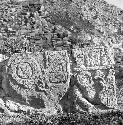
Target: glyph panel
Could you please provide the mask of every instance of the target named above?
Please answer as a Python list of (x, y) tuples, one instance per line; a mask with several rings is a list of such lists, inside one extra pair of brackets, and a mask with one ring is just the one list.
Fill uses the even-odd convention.
[(43, 108), (47, 107), (51, 107), (53, 106), (55, 102), (52, 102), (56, 99), (54, 99), (52, 94), (48, 88), (46, 88), (45, 81), (44, 82), (45, 77), (44, 70), (45, 72), (43, 58), (43, 53), (38, 53), (38, 52), (36, 53), (21, 53), (12, 55), (8, 62), (8, 66), (9, 84), (9, 85), (13, 92), (14, 90), (15, 95), (17, 95), (16, 97), (17, 99), (20, 95), (22, 97), (23, 101), (25, 101), (27, 105), (31, 106), (36, 109), (37, 108), (39, 109), (43, 107)]
[(50, 85), (51, 90), (54, 94), (54, 96), (60, 100), (66, 92), (69, 86), (70, 76), (70, 67), (69, 58), (66, 50), (61, 50), (63, 51), (47, 51), (45, 52), (46, 60), (46, 69), (48, 76), (47, 74), (47, 79)]
[(114, 65), (114, 55), (113, 50), (112, 50), (108, 48), (106, 48), (102, 46), (91, 46), (93, 47), (89, 47), (83, 48), (73, 49), (74, 56), (76, 59), (78, 71), (79, 69), (80, 71), (82, 66), (82, 70), (84, 66), (87, 69), (85, 70), (98, 69), (102, 69), (110, 67), (113, 65)]
[(113, 50), (109, 49), (110, 48), (105, 48), (102, 46), (97, 47), (92, 46), (92, 47), (73, 49), (74, 56), (76, 59), (77, 65), (75, 68), (75, 70), (79, 72), (77, 77), (80, 84), (85, 87), (88, 93), (88, 98), (91, 100), (96, 101), (96, 97), (100, 97), (97, 99), (101, 101), (100, 102), (108, 106), (108, 107), (115, 108), (117, 105), (116, 91), (115, 78), (115, 73), (113, 65), (114, 65), (114, 57)]
[[(38, 53), (40, 52), (34, 53), (26, 53), (16, 54), (12, 55), (8, 62), (8, 73), (10, 77), (9, 81), (9, 85), (13, 90), (15, 92), (19, 95), (21, 95), (23, 100), (25, 100), (25, 101), (27, 105), (31, 105), (35, 108), (38, 107), (38, 110), (44, 103), (45, 107), (53, 107), (58, 106), (58, 103), (59, 101), (63, 96), (66, 92), (69, 86), (70, 74), (70, 70), (69, 59), (67, 53), (67, 51), (45, 51), (47, 52)], [(37, 99), (37, 106), (34, 106), (33, 102), (36, 102)], [(42, 100), (43, 104), (41, 102)]]

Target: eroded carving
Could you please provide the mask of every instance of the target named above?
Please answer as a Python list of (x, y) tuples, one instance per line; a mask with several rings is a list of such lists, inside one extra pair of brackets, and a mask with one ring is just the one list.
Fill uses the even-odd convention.
[[(78, 78), (79, 83), (83, 86), (86, 87), (87, 92), (90, 99), (94, 99), (97, 94), (98, 92), (101, 102), (102, 103), (107, 106), (112, 108), (116, 107), (117, 103), (116, 94), (115, 75), (114, 69), (113, 67), (114, 61), (113, 54), (113, 50), (109, 49), (110, 48), (105, 48), (102, 46), (95, 46), (97, 47), (91, 46), (93, 47), (75, 49), (73, 50), (74, 54), (74, 56), (76, 59), (77, 64), (77, 68), (74, 69), (77, 71), (79, 71)], [(102, 85), (102, 89), (100, 88), (98, 89), (99, 86), (101, 87)], [(97, 88), (94, 87), (98, 86), (97, 87)], [(101, 84), (99, 85), (97, 84)]]
[(47, 84), (50, 84), (51, 91), (52, 91), (57, 101), (58, 98), (58, 100), (63, 97), (63, 96), (67, 90), (69, 86), (70, 74), (70, 64), (68, 55), (66, 50), (62, 50), (64, 51), (46, 51), (45, 53), (47, 62), (46, 60), (46, 64), (47, 76), (47, 80), (49, 83)]

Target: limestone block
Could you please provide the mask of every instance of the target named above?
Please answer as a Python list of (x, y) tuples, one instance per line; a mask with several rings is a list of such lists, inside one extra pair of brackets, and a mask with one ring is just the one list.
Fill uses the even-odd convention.
[(101, 103), (102, 103), (108, 107), (113, 108), (115, 108), (117, 105), (116, 91), (115, 76), (115, 72), (113, 67), (114, 63), (114, 54), (112, 49), (106, 48), (102, 46), (94, 46), (90, 47), (84, 48), (73, 49), (74, 57), (76, 58), (77, 66), (75, 69), (78, 73), (77, 79), (78, 79), (80, 85), (84, 86), (86, 89), (89, 100), (92, 100), (90, 101), (94, 103), (93, 104), (99, 101)]

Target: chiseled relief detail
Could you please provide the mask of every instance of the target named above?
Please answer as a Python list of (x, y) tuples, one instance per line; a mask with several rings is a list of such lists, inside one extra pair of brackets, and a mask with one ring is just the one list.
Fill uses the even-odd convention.
[(77, 79), (82, 86), (86, 87), (86, 89), (88, 93), (89, 98), (93, 99), (95, 94), (96, 93), (94, 88), (93, 85), (94, 84), (91, 76), (91, 73), (87, 71), (85, 71), (81, 72), (78, 76), (77, 74)]
[[(87, 73), (91, 71), (96, 72), (94, 78), (95, 79), (100, 79), (99, 84), (102, 84), (103, 86), (103, 90), (100, 91), (99, 96), (101, 100), (101, 102), (109, 107), (113, 107), (112, 108), (117, 106), (116, 91), (115, 78), (114, 69), (113, 64), (114, 66), (114, 53), (113, 49), (109, 48), (105, 48), (104, 46), (91, 46), (93, 47), (89, 47), (83, 48), (73, 49), (74, 56), (76, 59), (77, 65), (78, 66), (74, 68), (81, 73), (79, 74), (78, 75), (78, 79), (79, 83), (86, 87), (86, 89), (88, 92), (88, 96), (91, 98), (93, 98), (96, 92), (95, 88), (93, 88), (94, 81), (92, 80), (92, 76)], [(108, 72), (107, 74), (105, 73)]]
[(101, 99), (101, 101), (109, 107), (113, 107), (112, 108), (114, 107), (114, 109), (117, 105), (116, 90), (115, 80), (114, 69), (109, 69), (108, 76), (106, 76), (106, 80), (103, 79), (102, 83), (104, 87), (100, 94), (99, 95)]
[(120, 90), (118, 88), (118, 98), (117, 96), (118, 100), (118, 103), (122, 109), (123, 99), (123, 85)]
[(77, 68), (83, 68), (81, 69), (85, 68), (84, 62), (85, 64), (84, 60), (85, 60), (84, 52), (80, 49), (73, 49), (74, 55), (75, 58), (76, 56)]
[[(45, 83), (43, 83), (43, 86), (39, 85), (39, 90), (44, 90), (38, 93), (35, 89), (35, 86), (37, 83), (39, 79), (43, 82), (43, 77), (45, 77), (44, 72), (43, 62), (43, 58), (42, 53), (34, 53), (36, 54), (28, 53), (23, 53), (21, 54), (16, 54), (11, 57), (8, 63), (8, 67), (9, 67), (12, 74), (11, 74), (14, 80), (15, 79), (17, 82), (17, 84), (13, 83), (10, 79), (10, 83), (9, 83), (13, 89), (25, 99), (27, 104), (29, 103), (29, 100), (31, 100), (30, 96), (38, 97), (39, 99), (39, 97), (43, 99), (46, 107), (52, 107), (50, 106), (53, 105), (52, 99), (54, 102), (53, 97), (50, 91), (51, 90), (46, 89), (45, 87)], [(24, 85), (25, 88), (21, 87), (20, 86), (20, 85)], [(47, 93), (47, 95), (43, 92), (44, 91)], [(50, 93), (50, 97), (49, 95)]]
[(70, 63), (67, 51), (65, 50), (61, 50), (63, 51), (47, 51), (45, 52), (46, 60), (46, 72), (47, 76), (46, 77), (47, 81), (50, 86), (50, 89), (52, 92), (57, 101), (61, 99), (66, 92), (69, 86), (70, 76)]
[(113, 50), (109, 48), (105, 48), (104, 46), (91, 46), (93, 47), (89, 47), (83, 48), (73, 49), (74, 57), (76, 58), (77, 66), (78, 70), (83, 70), (84, 67), (85, 70), (89, 70), (94, 69), (92, 70), (96, 69), (94, 70), (101, 69), (106, 69), (108, 67), (112, 66), (114, 63), (114, 54)]
[[(84, 98), (83, 97), (82, 93), (77, 89), (79, 88), (75, 88), (74, 91), (76, 98), (78, 98), (87, 106), (88, 106), (89, 109), (92, 107), (94, 106), (90, 103)], [(77, 106), (77, 105), (76, 104), (76, 106)], [(79, 108), (80, 108), (80, 107), (79, 106)]]
[(115, 82), (115, 70), (114, 69), (110, 69), (107, 77), (108, 88), (107, 86), (108, 94), (108, 105), (112, 107), (116, 107), (117, 106), (117, 102), (116, 91), (117, 90)]
[(24, 89), (20, 87), (18, 86), (20, 85), (17, 85), (13, 84), (9, 79), (9, 82), (11, 86), (18, 94), (22, 95), (23, 98), (26, 99), (26, 103), (29, 104), (28, 100), (29, 102), (29, 96), (37, 96), (36, 92), (34, 91), (29, 90), (31, 89)]
[(105, 76), (104, 74), (101, 70), (97, 70), (94, 77), (96, 79), (97, 78), (101, 78), (103, 80), (101, 81), (100, 81), (103, 86), (103, 90), (99, 93), (99, 97), (100, 97), (102, 103), (106, 105), (107, 105), (107, 100), (108, 102), (107, 98), (108, 100), (107, 95), (107, 87), (108, 85), (105, 79), (104, 80)]
[[(24, 55), (18, 54), (14, 54), (16, 55), (13, 55), (8, 63), (8, 66), (11, 66), (12, 73), (12, 77), (20, 84), (24, 85), (27, 88), (32, 88), (33, 86), (37, 81), (38, 76), (41, 74), (41, 69), (38, 63), (37, 62), (31, 55), (27, 54), (22, 54)], [(13, 60), (12, 62), (10, 61)]]
[[(19, 94), (22, 95), (23, 99), (25, 99), (27, 104), (29, 104), (30, 101), (32, 96), (36, 98), (39, 98), (44, 100), (45, 107), (46, 107), (48, 111), (51, 107), (54, 107), (54, 110), (60, 109), (62, 112), (62, 110), (59, 104), (58, 104), (60, 99), (61, 99), (66, 92), (69, 86), (70, 76), (70, 67), (69, 58), (67, 52), (68, 51), (47, 51), (49, 52), (35, 53), (26, 53), (16, 54), (12, 55), (8, 62), (9, 72), (14, 80), (16, 80), (17, 83), (10, 81), (9, 83), (14, 90)], [(38, 91), (36, 91), (36, 86), (38, 87)], [(44, 55), (46, 59), (47, 60), (45, 61), (44, 61)], [(44, 109), (40, 109), (42, 113), (43, 110)], [(23, 85), (25, 87), (20, 87)], [(44, 67), (45, 63), (46, 62), (46, 67), (45, 65)]]

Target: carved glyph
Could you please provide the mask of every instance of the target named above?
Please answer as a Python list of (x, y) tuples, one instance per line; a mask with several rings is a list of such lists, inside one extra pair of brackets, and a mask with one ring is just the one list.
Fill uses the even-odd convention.
[[(10, 74), (12, 77), (16, 82), (13, 82), (13, 80), (9, 79), (9, 83), (10, 85), (13, 89), (14, 90), (26, 100), (26, 102), (28, 105), (30, 100), (31, 102), (31, 97), (40, 98), (38, 99), (43, 99), (46, 107), (53, 105), (53, 103), (50, 99), (51, 99), (52, 95), (50, 95), (50, 98), (45, 93), (51, 94), (49, 90), (45, 88), (45, 83), (43, 83), (44, 71), (43, 58), (43, 54), (41, 53), (34, 53), (36, 54), (28, 53), (22, 53), (20, 54), (15, 54), (12, 56), (11, 57), (8, 63), (8, 66), (11, 71)], [(36, 86), (38, 86), (38, 82), (39, 80), (41, 81), (43, 85), (39, 85), (38, 91), (36, 90)]]
[[(63, 96), (66, 92), (69, 86), (70, 74), (70, 68), (69, 59), (67, 53), (67, 51), (46, 51), (48, 52), (36, 53), (24, 53), (16, 54), (12, 55), (8, 62), (8, 68), (10, 72), (9, 73), (16, 82), (13, 82), (13, 80), (9, 79), (9, 84), (13, 89), (14, 90), (25, 99), (27, 104), (30, 104), (32, 97), (33, 97), (45, 100), (44, 101), (45, 107), (55, 107), (53, 106), (59, 107), (58, 104), (59, 101)], [(45, 56), (46, 60), (44, 60), (44, 58)], [(38, 90), (35, 88), (38, 87)]]
[(63, 51), (47, 51), (45, 52), (46, 58), (46, 64), (47, 80), (48, 84), (50, 84), (51, 91), (52, 91), (56, 99), (56, 100), (60, 100), (66, 92), (69, 86), (70, 76), (70, 63), (68, 55), (66, 50), (61, 50)]
[(94, 87), (93, 88), (94, 83), (93, 79), (100, 79), (100, 84), (103, 85), (103, 90), (100, 91), (99, 96), (101, 100), (101, 102), (109, 107), (114, 107), (117, 105), (116, 90), (114, 68), (113, 69), (114, 61), (114, 56), (113, 49), (107, 48), (106, 48), (103, 46), (94, 46), (90, 47), (73, 49), (74, 57), (76, 58), (77, 66), (76, 70), (79, 71), (78, 78), (79, 83), (84, 86), (85, 86), (88, 93), (89, 98), (94, 98), (96, 91)]

